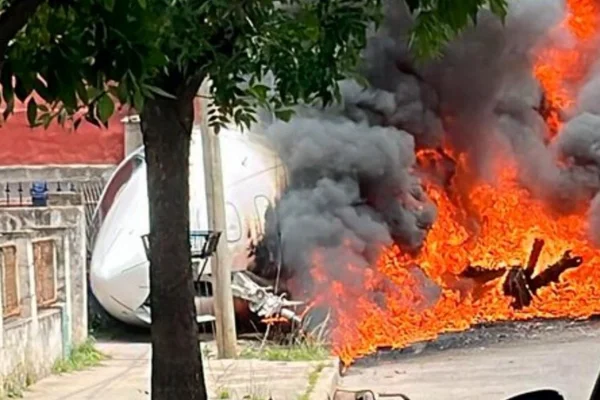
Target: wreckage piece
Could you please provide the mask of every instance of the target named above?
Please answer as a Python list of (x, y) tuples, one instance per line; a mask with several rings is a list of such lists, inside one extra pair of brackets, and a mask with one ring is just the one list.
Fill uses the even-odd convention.
[(512, 307), (516, 309), (520, 309), (530, 305), (533, 299), (533, 294), (529, 285), (530, 278), (526, 274), (526, 270), (519, 266), (513, 266), (507, 274), (503, 284), (503, 291), (505, 295), (513, 298)]
[(531, 276), (543, 245), (543, 240), (536, 240), (526, 268), (524, 269), (518, 266), (512, 267), (507, 275), (503, 284), (503, 290), (505, 295), (513, 297), (512, 308), (519, 309), (529, 306), (540, 288), (559, 282), (561, 275), (567, 270), (579, 267), (583, 262), (583, 258), (578, 256), (572, 256), (570, 250), (566, 251), (560, 260), (545, 269), (535, 276)]
[(468, 278), (473, 280), (479, 284), (485, 284), (491, 281), (499, 278), (505, 274), (507, 270), (506, 268), (489, 269), (483, 268), (480, 266), (472, 266), (470, 265), (458, 275), (462, 278)]
[(303, 302), (293, 301), (287, 300), (285, 293), (279, 295), (273, 294), (273, 287), (263, 287), (256, 283), (246, 271), (239, 271), (232, 274), (233, 277), (231, 287), (234, 296), (242, 299), (248, 301), (250, 310), (262, 318), (270, 318), (280, 316), (294, 322), (301, 323), (301, 318), (290, 308), (303, 304)]
[(457, 290), (464, 296), (468, 292), (476, 300), (482, 297), (491, 287), (490, 283), (503, 276), (502, 288), (504, 295), (514, 298), (510, 306), (515, 309), (521, 309), (530, 305), (540, 288), (559, 282), (561, 275), (567, 270), (579, 267), (583, 261), (582, 257), (572, 256), (570, 251), (566, 251), (559, 261), (549, 266), (535, 276), (533, 276), (545, 243), (542, 239), (535, 239), (525, 267), (521, 265), (515, 265), (509, 268), (501, 268), (489, 269), (478, 266), (469, 265), (458, 275), (444, 277), (447, 287)]
[(451, 288), (458, 291), (463, 299), (467, 294), (471, 295), (472, 299), (477, 300), (484, 296), (494, 286), (489, 284), (506, 274), (507, 268), (488, 269), (478, 266), (468, 265), (462, 272), (457, 275), (448, 275), (444, 277), (446, 284)]
[(579, 267), (583, 262), (583, 258), (579, 256), (572, 256), (570, 250), (565, 252), (560, 260), (541, 272), (531, 280), (530, 288), (534, 296), (539, 289), (550, 284), (559, 282), (561, 274), (568, 270)]
[(525, 268), (518, 266), (513, 266), (509, 271), (504, 281), (503, 286), (504, 294), (513, 298), (512, 307), (516, 309), (520, 309), (530, 305), (535, 294), (532, 288), (533, 275), (535, 271), (537, 264), (545, 243), (542, 239), (535, 238)]
[(532, 250), (530, 253), (528, 261), (526, 266), (525, 273), (530, 280), (533, 275), (544, 245), (546, 243), (541, 239), (534, 239), (534, 242), (532, 246)]

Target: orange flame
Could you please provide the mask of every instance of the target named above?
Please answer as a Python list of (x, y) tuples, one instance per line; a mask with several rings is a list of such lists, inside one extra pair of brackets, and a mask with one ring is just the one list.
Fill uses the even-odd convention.
[(567, 0), (568, 15), (557, 29), (569, 32), (575, 38), (573, 45), (567, 48), (545, 48), (538, 55), (533, 69), (534, 75), (540, 83), (544, 91), (545, 97), (544, 112), (551, 138), (559, 131), (562, 125), (561, 113), (574, 105), (574, 92), (578, 85), (587, 73), (594, 58), (588, 57), (596, 52), (595, 46), (599, 30), (599, 8), (596, 0)]
[[(318, 252), (314, 255), (312, 275), (315, 303), (330, 306), (334, 312), (335, 325), (332, 334), (334, 352), (346, 364), (381, 347), (401, 348), (416, 342), (434, 339), (441, 333), (465, 330), (474, 324), (494, 321), (568, 317), (578, 319), (600, 313), (600, 250), (595, 249), (586, 238), (587, 227), (585, 215), (555, 215), (516, 183), (516, 168), (504, 166), (499, 175), (499, 181), (495, 186), (474, 182), (464, 167), (464, 160), (459, 159), (451, 194), (439, 185), (429, 184), (426, 189), (430, 198), (437, 204), (439, 216), (429, 233), (423, 250), (414, 258), (402, 253), (396, 245), (382, 250), (377, 262), (370, 268), (360, 268), (350, 265), (334, 266), (345, 270), (332, 275)], [(532, 72), (539, 81), (545, 93), (545, 116), (552, 137), (558, 132), (562, 124), (561, 114), (574, 105), (576, 93), (594, 60), (600, 24), (600, 9), (595, 0), (567, 0), (568, 15), (556, 29), (570, 33), (574, 41), (567, 47), (547, 47), (538, 52)], [(540, 289), (530, 305), (520, 310), (511, 307), (511, 299), (503, 294), (500, 279), (492, 281), (477, 296), (459, 285), (458, 275), (470, 264), (492, 269), (505, 265), (525, 265), (535, 238), (544, 239), (545, 246), (538, 262), (538, 268), (547, 266), (557, 261), (567, 249), (584, 259), (581, 267), (565, 272), (559, 283)], [(442, 159), (430, 151), (418, 155), (419, 165), (435, 170)], [(438, 292), (428, 289), (415, 272), (415, 265), (440, 288)]]
[[(327, 269), (319, 262), (313, 267), (318, 302), (329, 305), (335, 311), (336, 325), (333, 332), (334, 351), (346, 365), (356, 358), (371, 353), (381, 347), (401, 348), (415, 342), (433, 339), (441, 333), (465, 330), (473, 324), (504, 320), (519, 320), (537, 317), (550, 318), (566, 317), (585, 318), (600, 312), (600, 251), (593, 248), (585, 238), (586, 227), (584, 216), (554, 216), (515, 183), (515, 169), (505, 169), (497, 188), (487, 184), (477, 184), (469, 196), (471, 205), (481, 217), (479, 234), (475, 237), (459, 221), (460, 211), (441, 188), (429, 187), (428, 192), (439, 208), (439, 217), (429, 234), (423, 251), (414, 259), (403, 254), (396, 246), (383, 250), (377, 264), (370, 269), (361, 269), (346, 265), (348, 279), (343, 282), (327, 279)], [(518, 311), (510, 307), (510, 300), (503, 293), (498, 279), (479, 299), (473, 299), (448, 283), (447, 276), (456, 276), (468, 265), (480, 265), (486, 269), (513, 262), (523, 265), (526, 261), (535, 237), (543, 238), (547, 243), (537, 266), (545, 266), (558, 260), (564, 251), (570, 249), (585, 260), (582, 266), (565, 274), (559, 283), (541, 290), (530, 306)], [(410, 266), (418, 264), (429, 277), (442, 287), (441, 296), (431, 304), (428, 295), (410, 272)]]

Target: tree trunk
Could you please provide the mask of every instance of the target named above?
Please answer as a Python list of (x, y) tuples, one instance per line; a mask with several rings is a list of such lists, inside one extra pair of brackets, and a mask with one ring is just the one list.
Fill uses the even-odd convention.
[(141, 115), (141, 124), (147, 161), (150, 226), (150, 263), (152, 366), (151, 389), (152, 400), (205, 400), (207, 396), (198, 337), (198, 330), (195, 318), (193, 277), (191, 267), (189, 233), (189, 157), (192, 125), (194, 120), (193, 97), (184, 97), (176, 100), (162, 98), (147, 101)]

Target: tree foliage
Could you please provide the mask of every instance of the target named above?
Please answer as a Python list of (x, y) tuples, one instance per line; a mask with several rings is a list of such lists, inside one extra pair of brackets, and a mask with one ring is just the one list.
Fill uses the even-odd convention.
[(411, 45), (415, 52), (417, 57), (424, 58), (439, 56), (444, 45), (467, 27), (471, 23), (476, 24), (478, 14), (481, 9), (488, 9), (504, 21), (507, 11), (507, 0), (463, 0), (459, 1), (447, 0), (405, 0), (412, 13), (416, 15), (415, 23), (411, 36)]
[[(29, 99), (28, 114), (32, 123), (48, 125), (55, 117), (62, 121), (74, 114), (76, 126), (82, 117), (95, 124), (106, 124), (117, 103), (141, 110), (145, 100), (160, 96), (178, 96), (185, 85), (210, 76), (213, 82), (211, 95), (217, 108), (211, 117), (211, 124), (221, 126), (230, 119), (247, 126), (254, 120), (253, 111), (257, 105), (271, 107), (281, 119), (290, 116), (288, 106), (301, 102), (331, 102), (339, 95), (337, 81), (354, 74), (360, 51), (366, 42), (366, 28), (381, 19), (381, 0), (348, 1), (288, 0), (277, 1), (261, 0), (78, 0), (45, 2), (38, 0), (41, 4), (26, 26), (8, 46), (0, 78), (6, 118), (12, 111), (15, 97), (23, 102), (34, 90), (43, 100), (43, 105)], [(407, 5), (417, 17), (411, 40), (417, 56), (437, 55), (444, 44), (471, 22), (475, 22), (478, 10), (485, 6), (502, 17), (506, 14), (506, 0), (406, 0)], [(269, 71), (275, 78), (273, 91), (263, 84), (263, 79)], [(7, 12), (18, 0), (0, 0), (0, 10)]]
[[(142, 105), (143, 98), (151, 92), (147, 84), (158, 68), (166, 63), (166, 58), (154, 44), (159, 34), (155, 28), (156, 17), (146, 10), (143, 1), (80, 0), (76, 2), (43, 3), (9, 48), (0, 76), (2, 88), (2, 98), (6, 105), (4, 113), (5, 118), (12, 112), (15, 97), (23, 102), (34, 91), (44, 102), (38, 106), (32, 98), (28, 104), (28, 114), (31, 123), (48, 125), (55, 117), (62, 122), (67, 116), (76, 115), (96, 124), (106, 123), (115, 108), (113, 100), (117, 99), (122, 104)], [(41, 118), (36, 121), (37, 110)]]
[[(285, 106), (301, 101), (311, 102), (318, 98), (330, 103), (336, 94), (338, 80), (352, 72), (365, 41), (365, 27), (380, 16), (379, 0), (347, 1), (288, 1), (168, 0), (81, 0), (75, 3), (43, 4), (10, 46), (0, 79), (3, 89), (3, 100), (7, 105), (5, 117), (11, 113), (15, 97), (23, 102), (34, 90), (46, 103), (40, 106), (30, 99), (28, 115), (32, 118), (40, 111), (41, 118), (36, 124), (47, 124), (55, 117), (62, 119), (88, 106), (84, 117), (91, 122), (106, 123), (114, 109), (113, 100), (142, 110), (145, 98), (177, 96), (183, 85), (210, 75), (213, 81), (212, 94), (218, 110), (211, 122), (221, 126), (230, 116), (238, 123), (248, 125), (252, 120), (252, 110), (257, 104), (273, 106), (280, 116), (285, 116)], [(274, 91), (270, 91), (261, 83), (268, 70), (276, 77)], [(249, 83), (242, 89), (241, 82)]]
[[(0, 0), (0, 81), (4, 119), (13, 112), (16, 99), (27, 104), (27, 114), (30, 124), (48, 126), (55, 118), (62, 122), (72, 118), (75, 127), (84, 119), (98, 125), (105, 125), (118, 106), (131, 106), (141, 113), (147, 159), (151, 225), (150, 274), (153, 310), (153, 368), (152, 397), (163, 399), (206, 399), (200, 354), (195, 329), (192, 276), (189, 267), (188, 158), (193, 116), (193, 101), (202, 82), (209, 76), (212, 81), (210, 96), (215, 107), (209, 113), (209, 121), (217, 130), (230, 121), (248, 128), (255, 119), (254, 112), (257, 106), (271, 108), (280, 119), (291, 117), (290, 106), (299, 103), (330, 103), (339, 97), (338, 81), (353, 76), (368, 34), (367, 28), (378, 23), (383, 15), (380, 0)], [(503, 17), (506, 12), (505, 0), (406, 0), (416, 17), (411, 41), (417, 55), (436, 55), (445, 43), (476, 19), (478, 9), (486, 7)], [(271, 86), (264, 85), (267, 75), (273, 77)], [(164, 356), (156, 370), (158, 356)]]

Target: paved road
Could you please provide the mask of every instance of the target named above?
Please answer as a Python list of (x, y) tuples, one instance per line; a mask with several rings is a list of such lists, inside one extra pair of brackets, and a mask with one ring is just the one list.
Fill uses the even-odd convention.
[(405, 356), (390, 361), (380, 360), (370, 365), (356, 366), (349, 369), (340, 386), (363, 388), (367, 384), (381, 393), (401, 392), (409, 396), (411, 400), (481, 400), (502, 400), (519, 393), (538, 388), (553, 388), (558, 390), (569, 400), (588, 400), (600, 366), (600, 331), (592, 332), (582, 330), (578, 334), (572, 330), (568, 335), (558, 333), (554, 336), (520, 341), (516, 343), (491, 345), (484, 347), (453, 349), (441, 351), (426, 351), (419, 355)]

